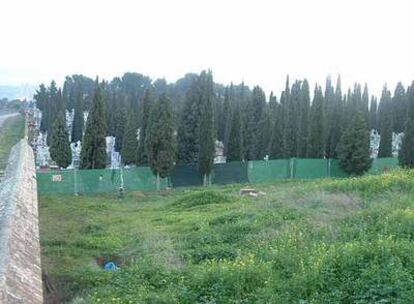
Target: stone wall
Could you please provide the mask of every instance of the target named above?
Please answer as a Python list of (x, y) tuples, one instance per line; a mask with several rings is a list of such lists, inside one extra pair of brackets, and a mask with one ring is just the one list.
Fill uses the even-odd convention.
[(43, 303), (39, 236), (37, 194), (36, 176), (33, 151), (25, 138), (15, 145), (11, 151), (8, 165), (3, 179), (0, 185), (0, 303), (22, 303), (26, 304), (35, 303)]

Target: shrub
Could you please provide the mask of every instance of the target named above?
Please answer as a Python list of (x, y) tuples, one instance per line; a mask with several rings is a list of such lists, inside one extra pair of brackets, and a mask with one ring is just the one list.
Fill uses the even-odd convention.
[(231, 197), (227, 195), (209, 190), (204, 191), (198, 191), (194, 193), (189, 194), (178, 200), (173, 204), (176, 207), (189, 208), (197, 206), (228, 203), (232, 201)]

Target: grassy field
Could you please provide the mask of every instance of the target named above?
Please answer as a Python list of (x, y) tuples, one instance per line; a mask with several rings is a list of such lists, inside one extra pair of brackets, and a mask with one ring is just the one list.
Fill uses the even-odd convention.
[(17, 143), (24, 135), (24, 118), (21, 114), (17, 116), (11, 117), (6, 120), (0, 128), (0, 170), (4, 170), (6, 168), (11, 147)]
[[(131, 193), (121, 200), (113, 196), (43, 196), (39, 198), (42, 257), (47, 303), (238, 303), (412, 303), (414, 298), (414, 172), (400, 170), (381, 175), (339, 180), (326, 180), (278, 182), (256, 186), (264, 193), (255, 198), (239, 195), (240, 185), (181, 190), (159, 193)], [(103, 270), (101, 266), (106, 261), (115, 261), (121, 269), (113, 272)]]

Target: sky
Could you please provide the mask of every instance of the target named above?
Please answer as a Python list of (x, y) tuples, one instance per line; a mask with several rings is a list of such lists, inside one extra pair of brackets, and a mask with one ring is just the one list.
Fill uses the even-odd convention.
[(379, 95), (385, 82), (392, 91), (399, 80), (407, 87), (414, 78), (414, 19), (412, 15), (414, 4), (407, 0), (372, 1), (366, 0), (304, 0), (276, 1), (256, 0), (252, 1), (212, 0), (151, 0), (144, 1), (122, 0), (0, 0), (0, 40), (0, 84), (12, 84), (49, 82), (54, 79), (61, 84), (66, 75), (77, 73), (109, 79), (128, 71), (142, 73), (154, 79), (164, 78), (171, 83), (189, 72), (199, 72), (204, 69), (211, 69), (216, 82), (227, 84), (244, 82), (250, 86), (259, 85), (268, 93), (272, 90), (279, 94), (284, 87), (286, 75), (293, 79), (308, 78), (312, 87), (317, 82), (322, 85), (329, 74), (334, 80), (341, 74), (343, 91), (355, 82), (367, 83), (371, 93)]

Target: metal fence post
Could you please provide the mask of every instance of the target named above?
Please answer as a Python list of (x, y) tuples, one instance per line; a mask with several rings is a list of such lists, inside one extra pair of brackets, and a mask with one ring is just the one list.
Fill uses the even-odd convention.
[(328, 162), (328, 177), (331, 177), (331, 160), (329, 157)]
[(294, 177), (294, 166), (295, 158), (290, 158), (290, 179), (293, 179)]
[(74, 168), (73, 173), (74, 171), (74, 195), (77, 196), (78, 196), (78, 192), (77, 177), (77, 168)]

